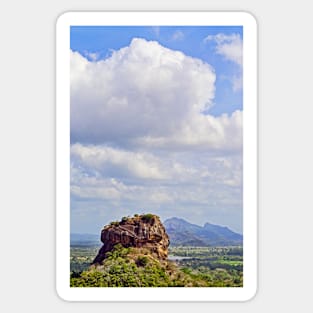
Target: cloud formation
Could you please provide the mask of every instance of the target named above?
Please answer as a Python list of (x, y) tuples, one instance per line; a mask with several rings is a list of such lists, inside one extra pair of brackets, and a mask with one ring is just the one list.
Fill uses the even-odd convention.
[(71, 146), (71, 159), (87, 169), (96, 173), (101, 173), (101, 175), (125, 178), (129, 177), (139, 179), (164, 179), (168, 177), (168, 173), (163, 170), (161, 162), (152, 154), (145, 152), (136, 152), (118, 149), (106, 146), (86, 146), (77, 143)]
[(242, 184), (242, 162), (241, 155), (213, 156), (208, 153), (195, 154), (191, 151), (187, 153), (172, 152), (168, 155), (146, 152), (138, 152), (116, 149), (105, 146), (74, 144), (71, 148), (71, 188), (72, 196), (82, 199), (101, 199), (110, 207), (125, 207), (132, 205), (138, 208), (142, 206), (158, 210), (162, 204), (173, 213), (182, 210), (186, 212), (186, 208), (196, 206), (200, 211), (205, 210), (208, 205), (220, 206), (224, 208), (235, 203), (234, 198), (240, 199)]
[(225, 57), (226, 59), (231, 61), (239, 65), (240, 66), (242, 66), (242, 40), (239, 34), (235, 34), (227, 35), (220, 33), (219, 34), (212, 36), (214, 35), (208, 35), (204, 40), (205, 42), (212, 41), (212, 40), (216, 42), (217, 46), (216, 47), (216, 53), (221, 55)]
[(133, 39), (129, 46), (113, 52), (112, 56), (104, 60), (96, 62), (90, 62), (77, 52), (71, 52), (71, 134), (72, 142), (99, 143), (110, 142), (133, 145), (145, 144), (155, 146), (175, 145), (179, 146), (190, 145), (204, 145), (219, 148), (233, 145), (233, 139), (229, 137), (229, 131), (239, 133), (241, 128), (241, 112), (237, 112), (230, 116), (222, 116), (217, 118), (201, 113), (212, 106), (215, 88), (215, 73), (211, 66), (198, 59), (189, 57), (178, 51), (170, 50), (153, 41), (147, 41), (143, 39)]
[[(237, 167), (242, 163), (238, 159), (238, 155), (222, 156), (212, 156), (209, 152), (205, 153), (194, 153), (194, 151), (180, 153), (176, 151), (162, 153), (158, 152), (136, 151), (123, 150), (106, 146), (76, 144), (71, 145), (71, 160), (73, 168), (80, 168), (83, 172), (85, 176), (106, 177), (113, 177), (121, 180), (134, 181), (138, 184), (141, 184), (140, 179), (144, 185), (147, 180), (159, 184), (167, 181), (167, 183), (172, 181), (190, 183), (195, 182), (199, 182), (199, 179), (213, 179), (214, 183), (223, 183), (240, 186), (242, 180), (236, 176), (241, 172), (241, 167)], [(197, 162), (195, 162), (195, 156), (197, 156)], [(226, 183), (230, 181), (234, 183)]]
[[(106, 215), (107, 219), (116, 218), (143, 207), (165, 217), (176, 215), (187, 218), (195, 222), (195, 218), (209, 215), (217, 221), (224, 213), (218, 214), (218, 210), (227, 210), (232, 213), (227, 215), (229, 220), (235, 216), (237, 225), (242, 207), (242, 110), (216, 116), (208, 114), (214, 102), (216, 74), (212, 66), (199, 59), (187, 56), (181, 52), (162, 47), (158, 42), (135, 38), (128, 46), (116, 51), (104, 60), (92, 60), (93, 55), (89, 55), (89, 60), (77, 52), (71, 51), (71, 203), (73, 220), (79, 214), (83, 214), (85, 208)], [(224, 47), (229, 40), (217, 37), (222, 47), (220, 51), (231, 57), (232, 49)]]
[(241, 38), (239, 34), (226, 35), (221, 33), (214, 35), (208, 35), (204, 40), (204, 42), (209, 42), (213, 41), (216, 45), (215, 50), (216, 53), (222, 56), (227, 60), (232, 62), (238, 66), (238, 73), (230, 78), (232, 82), (233, 90), (236, 91), (242, 89), (242, 75), (243, 53), (243, 43)]
[(233, 211), (235, 215), (240, 214), (242, 203), (241, 195), (242, 185), (242, 160), (241, 155), (213, 156), (208, 153), (195, 154), (191, 152), (187, 153), (153, 154), (149, 152), (138, 152), (116, 149), (104, 146), (73, 144), (71, 148), (71, 190), (73, 214), (77, 214), (82, 203), (88, 203), (88, 208), (99, 204), (99, 212), (104, 212), (112, 218), (119, 218), (119, 214), (123, 215), (133, 213), (143, 208), (146, 212), (151, 210), (165, 218), (173, 216), (182, 216), (192, 221), (197, 216), (211, 216), (225, 210)]

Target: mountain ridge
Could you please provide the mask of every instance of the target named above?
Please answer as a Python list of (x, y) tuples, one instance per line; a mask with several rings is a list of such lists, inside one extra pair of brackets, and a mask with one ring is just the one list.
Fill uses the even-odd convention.
[(170, 238), (171, 244), (173, 246), (181, 245), (185, 246), (189, 245), (208, 246), (217, 246), (238, 245), (242, 245), (243, 239), (242, 235), (231, 230), (227, 227), (213, 224), (206, 222), (203, 227), (189, 222), (181, 218), (173, 217), (164, 221), (164, 226)]

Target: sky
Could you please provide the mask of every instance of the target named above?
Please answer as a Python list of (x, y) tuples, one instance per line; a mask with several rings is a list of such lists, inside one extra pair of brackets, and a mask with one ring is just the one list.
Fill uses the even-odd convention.
[(147, 27), (107, 26), (72, 26), (70, 36), (71, 80), (71, 119), (70, 123), (71, 135), (71, 232), (99, 234), (103, 226), (114, 220), (137, 213), (155, 213), (163, 220), (172, 217), (179, 217), (198, 225), (203, 225), (208, 222), (228, 227), (242, 234), (242, 212), (243, 208), (242, 191), (242, 117), (243, 113), (242, 86), (242, 27), (237, 26), (217, 27), (209, 26), (179, 27), (151, 26)]

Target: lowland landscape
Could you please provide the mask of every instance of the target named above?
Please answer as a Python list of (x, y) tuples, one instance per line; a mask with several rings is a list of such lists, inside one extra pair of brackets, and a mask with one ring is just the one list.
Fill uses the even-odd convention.
[(70, 267), (71, 274), (70, 281), (70, 287), (243, 287), (243, 258), (242, 235), (236, 233), (225, 227), (206, 223), (203, 227), (190, 223), (185, 220), (175, 217), (165, 220), (163, 224), (158, 216), (151, 214), (140, 215), (136, 214), (132, 217), (124, 217), (119, 221), (114, 221), (102, 228), (101, 235), (87, 234), (71, 234)]

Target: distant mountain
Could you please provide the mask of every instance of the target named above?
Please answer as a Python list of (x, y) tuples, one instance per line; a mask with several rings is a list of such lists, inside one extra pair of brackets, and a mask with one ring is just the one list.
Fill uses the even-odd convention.
[(181, 218), (174, 217), (164, 221), (164, 226), (170, 238), (170, 244), (173, 246), (181, 245), (186, 246), (217, 246), (238, 245), (242, 245), (243, 238), (241, 234), (236, 233), (232, 231), (226, 227), (207, 223), (202, 227), (198, 225), (192, 224)]
[(71, 233), (70, 236), (70, 242), (71, 246), (88, 246), (101, 245), (100, 236), (95, 234), (79, 233)]

